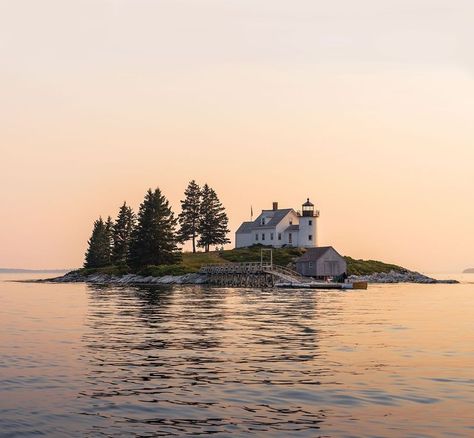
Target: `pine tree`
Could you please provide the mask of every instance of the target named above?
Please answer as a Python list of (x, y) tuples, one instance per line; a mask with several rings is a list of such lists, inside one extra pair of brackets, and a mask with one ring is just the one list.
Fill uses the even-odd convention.
[(181, 212), (178, 217), (180, 228), (178, 232), (178, 238), (181, 243), (183, 243), (188, 240), (192, 240), (193, 253), (196, 253), (196, 241), (198, 234), (198, 230), (200, 217), (201, 195), (201, 190), (198, 184), (193, 179), (188, 185), (184, 193), (185, 199), (181, 201)]
[(130, 250), (130, 264), (135, 268), (149, 265), (172, 264), (177, 262), (179, 258), (179, 254), (177, 251), (177, 238), (175, 233), (175, 229), (177, 222), (166, 198), (157, 187), (156, 191), (148, 190), (138, 212), (138, 223), (132, 234), (132, 240)]
[(110, 264), (110, 240), (108, 234), (107, 227), (102, 218), (100, 218), (94, 222), (92, 234), (88, 242), (88, 248), (85, 257), (84, 267), (89, 268), (98, 268), (106, 266)]
[(135, 223), (135, 216), (131, 207), (127, 206), (126, 201), (120, 208), (118, 215), (113, 227), (112, 237), (113, 239), (112, 263), (118, 265), (126, 265), (129, 255), (132, 233)]
[(198, 246), (205, 248), (205, 251), (208, 252), (211, 245), (221, 245), (231, 242), (226, 236), (229, 231), (228, 226), (228, 218), (225, 212), (225, 209), (219, 200), (215, 191), (206, 184), (205, 184), (202, 190), (202, 199), (200, 209), (200, 221), (198, 230), (200, 235)]
[(109, 215), (105, 223), (105, 227), (107, 243), (108, 253), (108, 264), (110, 265), (112, 262), (113, 241), (113, 226), (114, 224), (112, 219)]

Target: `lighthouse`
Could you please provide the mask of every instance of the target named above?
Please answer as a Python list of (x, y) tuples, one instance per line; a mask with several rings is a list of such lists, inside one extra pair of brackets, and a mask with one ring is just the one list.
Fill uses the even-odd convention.
[(319, 211), (314, 209), (314, 204), (310, 202), (309, 198), (307, 198), (306, 202), (302, 204), (302, 212), (299, 221), (298, 246), (308, 248), (317, 246), (317, 219), (319, 216)]
[(292, 208), (279, 208), (278, 202), (274, 202), (271, 209), (262, 210), (256, 219), (248, 222), (243, 222), (236, 232), (236, 248), (249, 247), (259, 244), (276, 248), (287, 247), (292, 247), (315, 248), (317, 245), (317, 225), (316, 221), (319, 216), (319, 211), (315, 210), (314, 205), (309, 199), (302, 206), (301, 210), (296, 210)]

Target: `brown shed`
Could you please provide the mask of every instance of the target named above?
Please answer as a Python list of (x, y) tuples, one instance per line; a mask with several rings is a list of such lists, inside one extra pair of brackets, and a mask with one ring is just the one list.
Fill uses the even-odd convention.
[(323, 279), (330, 277), (335, 277), (347, 273), (347, 264), (345, 260), (334, 248), (329, 246), (330, 247), (321, 247), (311, 248), (306, 251), (306, 253), (296, 260), (296, 269), (301, 275)]

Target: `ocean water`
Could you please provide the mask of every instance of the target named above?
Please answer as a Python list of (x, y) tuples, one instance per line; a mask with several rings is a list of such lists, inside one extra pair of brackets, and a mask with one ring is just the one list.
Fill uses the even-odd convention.
[[(0, 437), (46, 436), (51, 437), (187, 436), (332, 437), (474, 437), (474, 275), (466, 276), (459, 285), (373, 285), (366, 291), (313, 291), (240, 289), (181, 286), (154, 288), (93, 287), (82, 284), (37, 284), (0, 281)], [(23, 276), (2, 276), (0, 280)]]

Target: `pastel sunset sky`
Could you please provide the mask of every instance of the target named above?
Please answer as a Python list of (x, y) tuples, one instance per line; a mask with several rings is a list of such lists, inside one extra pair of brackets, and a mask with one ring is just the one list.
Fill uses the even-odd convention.
[(299, 208), (308, 196), (321, 212), (318, 242), (335, 246), (343, 254), (386, 261), (427, 272), (451, 272), (474, 266), (474, 51), (473, 0), (185, 0), (0, 0), (0, 267), (37, 268), (79, 267), (82, 263), (93, 220), (99, 216), (115, 215), (124, 199), (136, 209), (148, 187), (160, 187), (178, 213), (183, 191), (191, 178), (214, 187), (228, 211), (232, 241), (238, 224), (249, 218), (251, 204), (256, 212), (278, 200), (280, 206)]

